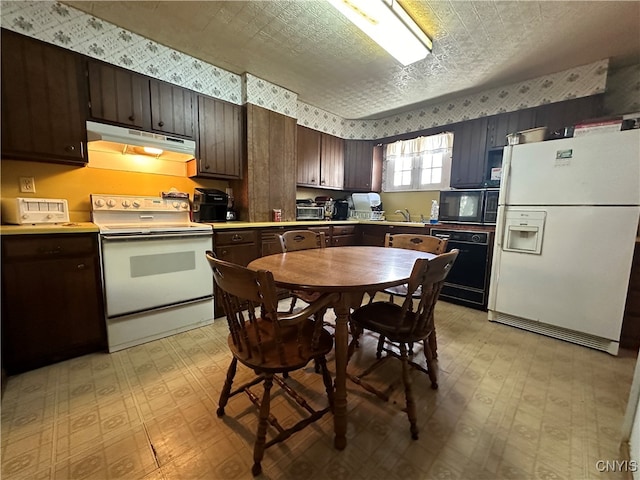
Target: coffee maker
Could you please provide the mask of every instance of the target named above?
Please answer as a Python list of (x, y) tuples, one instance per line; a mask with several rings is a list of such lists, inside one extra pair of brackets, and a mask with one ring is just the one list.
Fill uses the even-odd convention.
[(199, 188), (194, 189), (194, 196), (192, 212), (193, 212), (193, 221), (198, 222), (223, 222), (227, 221), (227, 212), (229, 199), (227, 193), (215, 189)]

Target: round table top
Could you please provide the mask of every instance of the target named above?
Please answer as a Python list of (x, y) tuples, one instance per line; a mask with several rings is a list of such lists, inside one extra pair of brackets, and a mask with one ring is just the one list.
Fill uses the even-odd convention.
[(305, 289), (313, 291), (363, 291), (380, 290), (388, 287), (402, 284), (408, 281), (415, 261), (419, 258), (432, 258), (436, 255), (423, 252), (405, 249), (368, 246), (345, 246), (303, 250), (271, 255), (255, 259), (247, 267), (254, 270), (267, 270), (271, 271), (278, 286), (290, 289)]

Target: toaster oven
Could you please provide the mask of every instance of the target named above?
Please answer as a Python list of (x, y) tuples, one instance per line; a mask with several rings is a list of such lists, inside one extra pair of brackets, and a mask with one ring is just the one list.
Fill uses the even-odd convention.
[(69, 223), (69, 210), (67, 200), (63, 199), (37, 198), (31, 198), (19, 197), (17, 198), (2, 198), (2, 219), (3, 223), (20, 225), (23, 224), (44, 224)]
[(296, 220), (323, 220), (325, 211), (324, 207), (314, 206), (306, 206), (296, 205)]

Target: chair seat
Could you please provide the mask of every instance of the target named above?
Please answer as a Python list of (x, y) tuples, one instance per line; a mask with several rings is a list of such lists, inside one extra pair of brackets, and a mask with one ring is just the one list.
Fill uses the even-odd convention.
[[(294, 340), (298, 334), (297, 326), (281, 328), (283, 354), (282, 358), (276, 346), (273, 322), (259, 319), (257, 323), (261, 342), (256, 341), (256, 330), (248, 327), (249, 344), (255, 346), (249, 350), (240, 348), (234, 344), (232, 336), (228, 336), (228, 344), (234, 356), (247, 367), (267, 372), (279, 373), (292, 371), (302, 368), (312, 359), (328, 354), (333, 347), (333, 336), (322, 328), (317, 348), (313, 349), (311, 344), (315, 325), (314, 320), (306, 320), (298, 343)], [(262, 355), (256, 346), (261, 343)], [(241, 345), (246, 346), (244, 340)]]
[(415, 312), (406, 312), (400, 324), (398, 324), (398, 319), (402, 314), (402, 306), (389, 302), (375, 302), (363, 306), (352, 313), (351, 320), (358, 324), (359, 326), (383, 335), (392, 342), (403, 342), (405, 343), (417, 341), (425, 338), (429, 335), (430, 331), (420, 332), (413, 331)]

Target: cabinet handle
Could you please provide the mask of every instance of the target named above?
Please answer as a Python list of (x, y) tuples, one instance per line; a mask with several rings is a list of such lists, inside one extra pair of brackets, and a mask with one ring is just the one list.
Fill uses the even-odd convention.
[(240, 241), (244, 238), (240, 235), (236, 234), (234, 234), (233, 238), (232, 236), (232, 241), (237, 242), (235, 241)]
[(71, 145), (69, 145), (65, 147), (65, 151), (70, 152), (76, 151), (75, 150), (75, 146)]
[(219, 254), (222, 256), (226, 256), (228, 253), (228, 251), (224, 250)]
[(206, 164), (205, 164), (204, 168), (208, 170), (210, 167), (210, 165)]
[(131, 115), (127, 118), (131, 121), (134, 121), (135, 120), (135, 116), (133, 115)]
[(163, 127), (164, 126), (164, 122), (160, 121), (158, 124), (159, 127)]
[(77, 269), (82, 270), (84, 270), (86, 267), (86, 265), (82, 263), (77, 265)]

